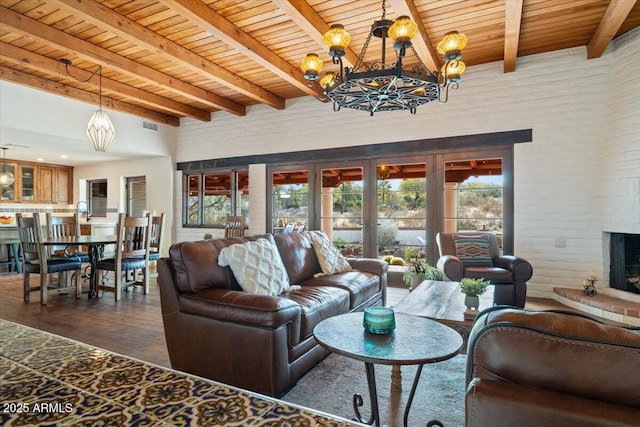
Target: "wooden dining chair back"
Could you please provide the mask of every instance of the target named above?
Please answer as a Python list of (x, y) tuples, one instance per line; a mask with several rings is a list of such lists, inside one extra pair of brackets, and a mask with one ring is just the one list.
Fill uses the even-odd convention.
[(160, 256), (162, 240), (162, 235), (164, 227), (165, 215), (166, 214), (162, 213), (158, 216), (152, 216), (150, 236), (150, 246), (149, 261), (154, 263), (155, 265), (150, 268), (148, 273), (150, 278), (158, 278), (157, 265), (157, 261), (159, 260)]
[[(69, 293), (74, 292), (78, 299), (81, 294), (81, 283), (79, 279), (81, 275), (81, 260), (77, 257), (61, 257), (49, 258), (48, 253), (43, 244), (42, 228), (38, 212), (31, 217), (24, 217), (19, 212), (16, 216), (16, 220), (23, 259), (23, 279), (24, 301), (29, 302), (31, 292), (40, 290), (40, 304), (47, 304), (48, 292), (63, 293)], [(39, 286), (31, 286), (30, 279), (31, 274), (40, 274)], [(50, 273), (58, 273), (58, 282), (53, 282)]]
[(158, 260), (160, 256), (161, 247), (162, 241), (162, 234), (164, 226), (165, 216), (166, 214), (162, 213), (158, 216), (152, 216), (151, 224), (150, 239), (150, 253), (149, 260)]
[(244, 216), (227, 216), (227, 220), (225, 226), (225, 237), (240, 237), (244, 236), (245, 223)]
[[(77, 213), (71, 216), (55, 216), (50, 213), (46, 213), (46, 221), (48, 237), (52, 238), (61, 237), (75, 237), (81, 235), (79, 217)], [(82, 251), (82, 249), (76, 245), (62, 245), (60, 246), (49, 246), (49, 256), (78, 256), (82, 262), (88, 262), (89, 260), (88, 253)]]
[[(149, 263), (151, 220), (151, 213), (144, 217), (130, 217), (121, 212), (118, 218), (116, 251), (114, 257), (101, 260), (97, 262), (97, 286), (99, 290), (114, 292), (116, 302), (121, 299), (123, 291), (129, 287), (137, 285), (142, 286), (145, 294), (149, 294)], [(113, 283), (109, 283), (103, 280), (104, 271), (114, 271)], [(142, 279), (138, 281), (137, 271), (142, 271)], [(129, 272), (133, 272), (129, 281)]]

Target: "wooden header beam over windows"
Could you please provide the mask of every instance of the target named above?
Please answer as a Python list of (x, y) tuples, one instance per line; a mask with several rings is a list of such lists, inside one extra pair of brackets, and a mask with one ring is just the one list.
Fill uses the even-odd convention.
[(176, 170), (189, 171), (199, 171), (211, 169), (245, 167), (251, 164), (287, 164), (306, 163), (313, 158), (316, 162), (331, 161), (340, 161), (346, 159), (366, 159), (390, 157), (396, 157), (399, 152), (405, 155), (443, 152), (447, 150), (491, 147), (521, 143), (532, 142), (532, 129), (519, 130), (470, 135), (388, 143), (339, 148), (258, 155), (184, 162), (179, 162)]

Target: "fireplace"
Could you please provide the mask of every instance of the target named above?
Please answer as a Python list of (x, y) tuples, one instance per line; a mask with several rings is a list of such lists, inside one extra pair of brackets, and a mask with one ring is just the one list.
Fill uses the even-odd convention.
[(618, 233), (611, 233), (610, 246), (610, 258), (611, 262), (610, 269), (610, 287), (638, 294), (640, 294), (640, 234)]

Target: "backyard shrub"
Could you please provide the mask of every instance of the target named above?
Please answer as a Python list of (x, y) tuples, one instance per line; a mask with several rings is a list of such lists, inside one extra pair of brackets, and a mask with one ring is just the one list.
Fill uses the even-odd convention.
[(404, 266), (405, 264), (404, 260), (402, 258), (398, 257), (392, 257), (389, 263), (391, 265)]

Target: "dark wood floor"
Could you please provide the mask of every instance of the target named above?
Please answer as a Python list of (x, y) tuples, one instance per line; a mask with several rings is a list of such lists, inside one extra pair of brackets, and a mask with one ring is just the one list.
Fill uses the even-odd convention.
[[(169, 359), (165, 341), (161, 314), (159, 293), (155, 279), (152, 279), (149, 295), (144, 295), (140, 288), (130, 290), (124, 294), (122, 300), (116, 303), (113, 293), (104, 293), (99, 299), (88, 299), (86, 292), (79, 300), (70, 295), (49, 294), (48, 305), (42, 307), (39, 302), (39, 292), (32, 292), (30, 303), (23, 303), (22, 284), (22, 275), (14, 274), (0, 273), (0, 318), (50, 332), (117, 353), (160, 365), (170, 367)], [(552, 300), (531, 299), (527, 301), (527, 309), (568, 308)], [(406, 287), (388, 287), (388, 305), (392, 306), (409, 292)], [(32, 276), (33, 285), (37, 284), (38, 276)]]
[[(142, 289), (136, 288), (125, 292), (121, 301), (116, 303), (113, 293), (104, 293), (99, 299), (88, 299), (86, 292), (79, 300), (70, 295), (49, 294), (47, 306), (40, 305), (38, 292), (32, 292), (29, 303), (23, 303), (22, 275), (2, 273), (0, 277), (0, 318), (63, 336), (117, 353), (129, 356), (170, 368), (169, 358), (164, 337), (159, 294), (155, 280), (151, 282), (149, 295), (144, 295)], [(34, 285), (38, 283), (38, 275), (31, 277)]]

